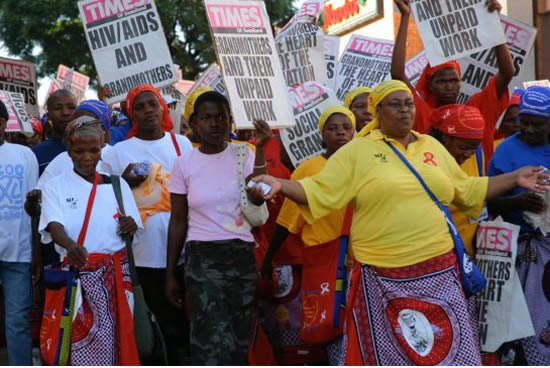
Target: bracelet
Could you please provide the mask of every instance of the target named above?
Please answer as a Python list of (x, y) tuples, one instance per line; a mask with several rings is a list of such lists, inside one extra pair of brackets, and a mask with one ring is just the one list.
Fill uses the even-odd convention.
[(266, 168), (267, 165), (265, 161), (263, 165), (254, 166), (254, 169), (259, 169)]

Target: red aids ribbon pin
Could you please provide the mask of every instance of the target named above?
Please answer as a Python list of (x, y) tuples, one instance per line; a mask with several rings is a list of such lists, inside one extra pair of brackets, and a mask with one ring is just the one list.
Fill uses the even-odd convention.
[(434, 154), (430, 152), (425, 152), (424, 155), (425, 158), (423, 162), (426, 164), (430, 164), (434, 166), (438, 166), (434, 159)]

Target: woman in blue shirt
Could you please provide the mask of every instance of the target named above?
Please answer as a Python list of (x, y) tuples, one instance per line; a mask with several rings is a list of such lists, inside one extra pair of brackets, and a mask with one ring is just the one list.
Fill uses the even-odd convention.
[[(517, 268), (535, 330), (535, 335), (522, 340), (522, 348), (528, 365), (550, 365), (550, 235), (544, 234), (530, 226), (523, 218), (523, 211), (542, 213), (547, 210), (547, 204), (541, 196), (516, 187), (506, 196), (493, 200), (489, 204), (491, 213), (502, 215), (505, 221), (521, 226), (518, 248)], [(540, 87), (530, 87), (522, 97), (520, 105), (520, 131), (507, 139), (497, 148), (488, 168), (488, 176), (494, 176), (513, 171), (526, 165), (550, 167), (550, 88)]]

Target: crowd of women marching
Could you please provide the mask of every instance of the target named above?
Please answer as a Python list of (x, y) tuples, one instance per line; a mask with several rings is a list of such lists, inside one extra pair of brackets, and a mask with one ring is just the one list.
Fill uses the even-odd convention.
[[(317, 124), (326, 151), (293, 168), (278, 134), (265, 121), (255, 120), (253, 133), (232, 130), (232, 115), (228, 98), (208, 88), (197, 89), (186, 101), (181, 134), (176, 134), (164, 97), (151, 85), (136, 86), (116, 111), (99, 99), (79, 102), (64, 88), (48, 96), (46, 117), (35, 121), (33, 139), (5, 132), (8, 112), (0, 101), (0, 166), (3, 176), (16, 181), (27, 198), (15, 199), (8, 184), (1, 186), (0, 203), (11, 211), (0, 219), (0, 279), (4, 287), (6, 338), (10, 364), (32, 365), (33, 336), (30, 316), (38, 307), (40, 331), (37, 335), (44, 364), (97, 365), (245, 365), (249, 364), (412, 365), (472, 365), (508, 363), (550, 365), (550, 239), (525, 221), (523, 212), (540, 213), (547, 211), (544, 195), (550, 178), (543, 170), (550, 167), (550, 88), (536, 87), (508, 92), (514, 69), (506, 43), (495, 48), (499, 70), (483, 90), (463, 104), (456, 104), (460, 89), (460, 66), (455, 62), (426, 67), (415, 89), (404, 74), (407, 27), (411, 10), (407, 0), (397, 3), (402, 15), (392, 63), (392, 78), (373, 89), (361, 87), (347, 93), (344, 104), (332, 106), (322, 113)], [(476, 297), (486, 283), (475, 263), (475, 234), (480, 221), (501, 215), (507, 222), (521, 226), (517, 268), (536, 335), (503, 346), (496, 354), (481, 352)], [(151, 314), (139, 314), (145, 303)], [(490, 12), (498, 8), (498, 3), (490, 1)]]

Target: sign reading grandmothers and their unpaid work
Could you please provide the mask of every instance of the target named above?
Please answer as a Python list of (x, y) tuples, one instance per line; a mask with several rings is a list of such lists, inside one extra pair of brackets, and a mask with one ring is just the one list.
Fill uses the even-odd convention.
[(151, 84), (156, 87), (161, 87), (170, 85), (177, 81), (177, 76), (164, 34), (160, 18), (153, 0), (85, 0), (79, 2), (80, 13), (89, 47), (102, 84), (110, 88), (113, 95), (107, 102), (112, 103), (124, 100), (129, 90), (141, 84)]
[(294, 125), (292, 109), (287, 96), (286, 86), (274, 42), (269, 19), (263, 1), (215, 0), (205, 0), (205, 7), (224, 81), (228, 94), (236, 127), (242, 129), (253, 128), (253, 119), (263, 119), (272, 127), (282, 127)]

